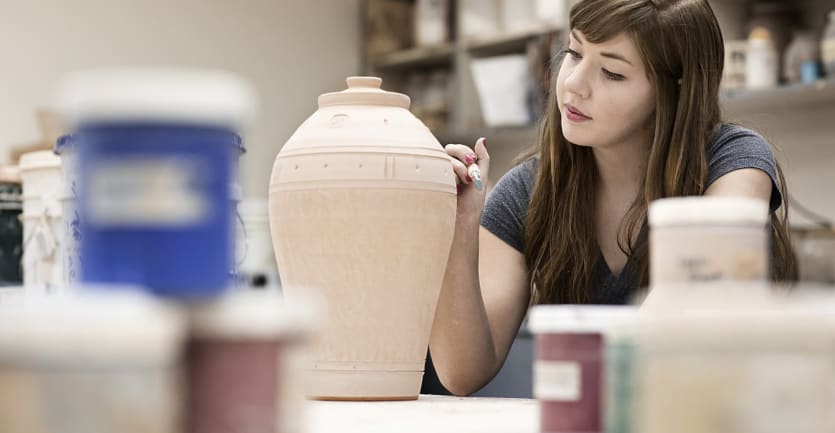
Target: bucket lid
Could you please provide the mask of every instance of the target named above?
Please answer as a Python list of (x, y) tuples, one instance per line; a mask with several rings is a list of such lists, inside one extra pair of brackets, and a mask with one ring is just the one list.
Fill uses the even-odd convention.
[(66, 296), (26, 297), (20, 305), (0, 307), (0, 360), (29, 364), (47, 363), (70, 364), (88, 367), (87, 363), (106, 362), (131, 363), (169, 363), (175, 360), (184, 339), (185, 323), (181, 312), (172, 306), (164, 304), (142, 293), (121, 289), (84, 293), (74, 293)]
[(19, 170), (22, 172), (29, 170), (45, 168), (56, 168), (61, 166), (61, 159), (53, 151), (44, 150), (40, 151), (28, 152), (21, 155), (19, 162)]
[(92, 121), (134, 121), (191, 122), (237, 128), (249, 121), (253, 116), (256, 104), (254, 91), (245, 80), (227, 71), (178, 68), (87, 69), (71, 74), (62, 80), (58, 88), (56, 104), (72, 125)]
[(650, 227), (669, 225), (714, 223), (738, 223), (764, 225), (768, 217), (768, 203), (763, 200), (746, 197), (715, 197), (693, 196), (689, 197), (666, 198), (653, 201), (649, 206), (648, 219)]
[(312, 303), (297, 301), (289, 302), (276, 293), (269, 291), (258, 292), (249, 291), (234, 293), (214, 302), (192, 306), (189, 314), (191, 331), (197, 337), (207, 338), (271, 340), (276, 339), (304, 337), (313, 331), (316, 317)]
[(67, 134), (59, 137), (56, 141), (54, 152), (59, 155), (63, 152), (73, 149), (75, 145), (74, 139), (72, 134)]
[(238, 209), (242, 219), (245, 221), (269, 221), (269, 208), (267, 200), (260, 198), (249, 198), (244, 200), (239, 204)]
[(6, 164), (2, 164), (0, 167), (0, 183), (21, 183), (20, 172), (19, 166), (15, 165)]
[[(75, 135), (71, 134), (67, 134), (59, 137), (56, 142), (54, 152), (59, 155), (67, 151), (75, 149), (76, 143)], [(234, 146), (242, 153), (246, 153), (246, 148), (240, 135), (234, 134)]]
[(538, 305), (532, 307), (528, 324), (529, 329), (535, 334), (550, 333), (601, 333), (613, 326), (627, 322), (636, 317), (638, 311), (637, 307), (627, 306), (575, 305)]
[(323, 107), (337, 105), (364, 105), (391, 106), (409, 109), (410, 105), (410, 98), (406, 95), (399, 93), (386, 91), (381, 89), (382, 79), (377, 77), (369, 77), (353, 76), (346, 79), (348, 89), (342, 91), (323, 94), (319, 96), (318, 101), (319, 108)]

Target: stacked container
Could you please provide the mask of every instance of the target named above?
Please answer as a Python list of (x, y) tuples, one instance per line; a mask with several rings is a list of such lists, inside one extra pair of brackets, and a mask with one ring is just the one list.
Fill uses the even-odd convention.
[(77, 149), (79, 227), (84, 240), (80, 255), (82, 283), (141, 285), (156, 294), (183, 299), (206, 299), (220, 294), (229, 286), (234, 260), (234, 211), (230, 201), (240, 146), (237, 132), (252, 110), (253, 96), (247, 85), (232, 75), (216, 71), (172, 70), (99, 70), (76, 74), (64, 82), (60, 102), (73, 127), (73, 140)]
[(23, 234), (20, 216), (22, 209), (22, 193), (19, 169), (16, 165), (1, 165), (0, 170), (0, 286), (18, 286), (22, 283), (21, 264)]
[[(287, 308), (276, 292), (254, 293), (255, 298), (231, 292), (235, 267), (235, 213), (242, 194), (237, 179), (237, 164), (243, 148), (239, 132), (254, 110), (254, 94), (245, 81), (227, 72), (179, 69), (112, 69), (84, 71), (71, 75), (62, 84), (58, 100), (73, 130), (56, 144), (56, 151), (66, 163), (67, 188), (60, 190), (74, 244), (68, 244), (73, 272), (66, 276), (68, 284), (78, 284), (81, 309), (104, 309), (100, 314), (72, 314), (64, 334), (40, 316), (20, 318), (36, 330), (29, 334), (8, 330), (8, 354), (25, 349), (15, 368), (47, 377), (8, 388), (25, 393), (40, 383), (62, 387), (54, 396), (24, 400), (21, 407), (0, 399), (0, 413), (21, 412), (7, 431), (140, 431), (153, 433), (239, 431), (297, 432), (298, 401), (305, 393), (293, 384), (295, 349), (306, 338), (310, 321), (295, 303)], [(119, 311), (87, 299), (139, 296), (155, 309), (170, 310), (182, 323), (163, 334), (145, 335), (170, 322), (155, 313), (108, 315)], [(54, 355), (49, 348), (69, 349), (72, 342), (83, 342), (82, 350)], [(62, 377), (50, 377), (45, 371), (49, 365), (59, 365)], [(90, 401), (72, 402), (70, 396), (80, 394)], [(131, 319), (129, 326), (121, 326), (122, 318)], [(98, 413), (89, 409), (97, 404), (102, 408)], [(61, 412), (62, 407), (72, 408), (72, 413)]]
[(50, 151), (36, 151), (23, 154), (19, 162), (23, 193), (23, 211), (20, 217), (23, 223), (23, 284), (28, 293), (53, 293), (63, 288), (63, 251), (62, 245), (64, 229), (60, 197), (64, 187), (61, 172), (61, 160)]

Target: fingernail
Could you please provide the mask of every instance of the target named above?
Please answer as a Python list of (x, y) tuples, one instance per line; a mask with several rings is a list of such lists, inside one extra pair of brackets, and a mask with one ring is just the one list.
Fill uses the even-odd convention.
[(487, 147), (487, 140), (485, 137), (482, 142), (484, 147), (485, 147), (486, 150)]
[(472, 178), (469, 174), (467, 177), (467, 181), (468, 183), (472, 183)]
[(474, 157), (471, 155), (467, 155), (466, 158), (466, 164), (468, 165), (473, 163), (474, 161)]

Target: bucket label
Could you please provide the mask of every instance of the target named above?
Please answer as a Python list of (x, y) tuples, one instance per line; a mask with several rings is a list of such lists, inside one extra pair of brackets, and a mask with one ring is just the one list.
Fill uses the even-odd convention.
[(201, 164), (197, 161), (180, 158), (146, 158), (142, 159), (97, 161), (90, 169), (87, 208), (90, 222), (100, 225), (186, 225), (200, 222), (208, 218), (211, 202), (204, 187), (205, 170), (201, 170)]
[(534, 396), (538, 399), (550, 401), (563, 401), (568, 402), (579, 401), (581, 398), (581, 368), (580, 364), (576, 362), (554, 361), (536, 361), (534, 368)]

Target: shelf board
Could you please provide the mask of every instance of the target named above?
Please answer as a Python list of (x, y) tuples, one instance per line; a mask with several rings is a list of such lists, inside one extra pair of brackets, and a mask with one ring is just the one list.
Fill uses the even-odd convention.
[(533, 27), (527, 30), (504, 34), (494, 37), (478, 37), (465, 40), (464, 44), (466, 48), (471, 54), (479, 56), (499, 55), (518, 51), (524, 48), (528, 41), (536, 37), (562, 30), (562, 26), (553, 25)]
[(444, 44), (421, 47), (417, 47), (392, 53), (381, 57), (372, 62), (373, 67), (379, 69), (391, 69), (406, 68), (423, 67), (443, 65), (450, 65), (452, 62), (452, 57), (454, 49), (452, 43), (444, 43)]
[(820, 80), (812, 84), (798, 84), (782, 86), (770, 89), (744, 90), (727, 91), (723, 93), (721, 100), (724, 111), (730, 114), (770, 113), (791, 110), (801, 110), (822, 105), (830, 105), (835, 106), (835, 78), (826, 80)]

